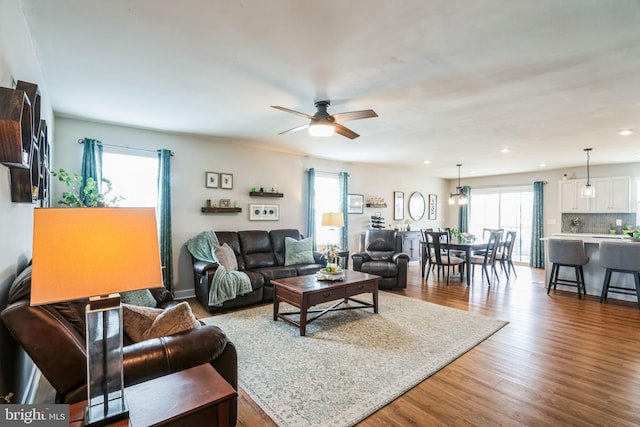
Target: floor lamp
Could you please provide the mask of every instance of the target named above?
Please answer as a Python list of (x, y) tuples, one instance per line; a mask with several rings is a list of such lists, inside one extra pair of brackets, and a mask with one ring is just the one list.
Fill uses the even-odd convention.
[(85, 419), (85, 426), (102, 426), (128, 417), (128, 408), (124, 394), (122, 310), (118, 292), (161, 287), (162, 277), (155, 212), (155, 208), (39, 208), (34, 210), (33, 259), (31, 305), (38, 305), (89, 297), (86, 314), (87, 389), (88, 395)]

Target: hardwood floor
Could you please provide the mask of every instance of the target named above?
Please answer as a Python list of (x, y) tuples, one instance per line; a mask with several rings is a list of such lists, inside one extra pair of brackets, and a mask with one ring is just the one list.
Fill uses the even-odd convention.
[[(503, 275), (500, 282), (489, 286), (481, 278), (478, 270), (472, 286), (468, 287), (453, 278), (448, 286), (432, 274), (427, 284), (420, 278), (419, 264), (410, 264), (408, 289), (396, 293), (455, 308), (509, 321), (507, 326), (408, 392), (359, 423), (359, 427), (405, 426), (640, 426), (640, 311), (635, 304), (609, 299), (608, 304), (600, 304), (594, 296), (580, 301), (575, 293), (557, 291), (546, 294), (543, 271), (517, 265), (518, 278), (507, 281)], [(275, 426), (274, 422), (240, 389), (237, 426)], [(401, 357), (392, 363), (403, 363)]]

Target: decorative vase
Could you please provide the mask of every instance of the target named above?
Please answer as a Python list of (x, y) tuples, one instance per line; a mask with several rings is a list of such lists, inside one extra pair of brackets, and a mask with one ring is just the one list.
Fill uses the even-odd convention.
[(570, 226), (570, 232), (573, 233), (577, 233), (577, 231), (578, 227), (576, 226), (572, 226), (574, 225)]

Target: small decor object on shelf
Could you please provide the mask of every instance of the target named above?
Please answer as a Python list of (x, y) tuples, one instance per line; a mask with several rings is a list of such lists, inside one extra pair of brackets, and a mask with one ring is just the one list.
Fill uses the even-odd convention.
[(219, 174), (216, 172), (206, 172), (205, 175), (205, 184), (207, 188), (218, 188), (219, 186)]
[(231, 207), (230, 203), (230, 199), (220, 199), (220, 207), (223, 208), (227, 208)]
[(221, 173), (220, 176), (220, 188), (225, 189), (233, 189), (233, 175), (231, 174), (225, 173)]

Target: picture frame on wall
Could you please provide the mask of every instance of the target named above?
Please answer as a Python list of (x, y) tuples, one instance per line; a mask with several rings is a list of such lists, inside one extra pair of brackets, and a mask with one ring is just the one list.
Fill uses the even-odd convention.
[(279, 221), (279, 204), (249, 204), (249, 220), (254, 221)]
[(404, 192), (400, 191), (393, 191), (394, 197), (394, 220), (404, 220)]
[(233, 174), (224, 173), (220, 173), (220, 188), (223, 189), (233, 189)]
[(218, 188), (219, 186), (219, 174), (216, 172), (211, 172), (207, 171), (206, 173), (205, 171), (205, 186), (208, 188)]
[(428, 218), (429, 220), (433, 220), (437, 219), (437, 195), (433, 194), (429, 194), (428, 205)]
[(231, 203), (230, 199), (220, 199), (220, 207), (223, 208), (229, 208), (231, 207)]
[(364, 210), (364, 194), (348, 194), (347, 205), (347, 214), (363, 214)]

